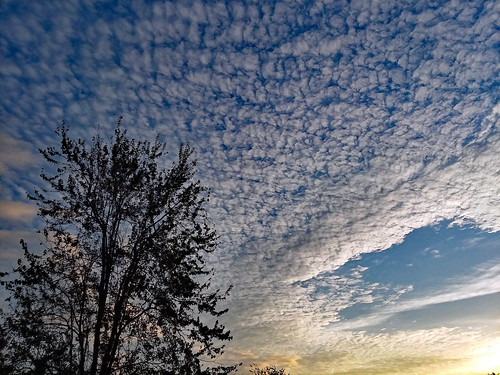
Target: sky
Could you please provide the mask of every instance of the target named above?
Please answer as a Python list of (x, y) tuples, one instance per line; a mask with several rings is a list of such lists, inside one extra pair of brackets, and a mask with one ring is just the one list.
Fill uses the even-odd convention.
[(64, 121), (72, 127), (70, 135), (87, 139), (98, 130), (110, 135), (119, 115), (130, 136), (152, 140), (158, 134), (175, 156), (180, 142), (189, 142), (195, 149), (200, 180), (212, 190), (208, 212), (220, 236), (220, 248), (207, 259), (216, 271), (215, 285), (234, 284), (224, 322), (234, 336), (220, 362), (284, 366), (292, 375), (357, 374), (484, 374), (500, 370), (500, 107), (499, 96), (500, 38), (500, 1), (375, 0), (289, 1), (5, 1), (0, 2), (0, 268), (7, 269), (20, 257), (19, 237), (36, 244), (35, 230), (40, 224), (35, 208), (24, 196), (40, 184), (39, 173), (44, 164), (36, 149), (57, 143), (53, 130)]

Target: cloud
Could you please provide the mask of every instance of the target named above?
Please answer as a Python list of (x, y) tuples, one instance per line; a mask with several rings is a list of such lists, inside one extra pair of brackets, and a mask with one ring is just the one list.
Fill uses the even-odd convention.
[[(337, 343), (337, 347), (341, 350), (349, 351), (355, 348), (353, 352), (338, 359), (333, 364), (329, 363), (322, 369), (325, 373), (332, 370), (341, 374), (390, 374), (453, 373), (452, 369), (463, 368), (475, 360), (467, 355), (468, 349), (480, 347), (475, 340), (485, 339), (477, 332), (461, 332), (455, 329), (441, 328), (427, 330), (418, 330), (393, 334), (370, 335), (363, 332), (343, 336), (341, 343)], [(469, 367), (467, 371), (474, 371), (478, 368)], [(490, 337), (488, 343), (495, 342)]]
[[(495, 356), (494, 348), (498, 346), (498, 338), (476, 330), (462, 331), (456, 328), (439, 327), (431, 329), (372, 334), (365, 332), (338, 332), (325, 338), (319, 338), (322, 344), (317, 346), (315, 351), (304, 354), (298, 359), (291, 350), (287, 355), (284, 350), (280, 356), (271, 356), (260, 359), (261, 363), (268, 363), (267, 359), (276, 363), (288, 363), (290, 372), (307, 374), (313, 369), (318, 373), (359, 374), (408, 374), (415, 375), (425, 373), (435, 373), (450, 374), (459, 372), (470, 373), (477, 371), (492, 371), (486, 367), (494, 364)], [(482, 356), (484, 363), (477, 361)]]
[(9, 173), (14, 169), (24, 169), (34, 164), (39, 164), (39, 157), (31, 151), (33, 149), (32, 145), (27, 142), (13, 138), (7, 134), (4, 133), (0, 139), (0, 172), (3, 176)]
[(36, 215), (38, 210), (36, 206), (29, 204), (21, 202), (5, 201), (0, 201), (0, 219), (3, 220), (13, 221), (30, 222), (33, 220)]
[(446, 303), (464, 300), (476, 297), (499, 293), (500, 291), (500, 266), (496, 264), (494, 265), (484, 265), (471, 274), (458, 279), (449, 281), (449, 286), (441, 290), (429, 293), (423, 297), (415, 297), (403, 300), (399, 300), (396, 304), (392, 303), (377, 309), (370, 316), (363, 316), (358, 319), (354, 319), (347, 322), (340, 322), (332, 324), (333, 329), (348, 330), (356, 330), (380, 324), (389, 320), (394, 316), (403, 312), (421, 309), (429, 306)]
[[(449, 2), (430, 8), (426, 2), (337, 2), (207, 3), (202, 2), (116, 5), (86, 1), (44, 4), (10, 5), (1, 25), (2, 74), (0, 80), (4, 93), (0, 100), (3, 140), (2, 173), (8, 174), (2, 199), (15, 201), (36, 183), (39, 162), (32, 159), (36, 148), (54, 144), (53, 128), (66, 119), (74, 136), (86, 138), (99, 127), (107, 135), (120, 114), (125, 115), (124, 123), (133, 137), (151, 138), (158, 132), (175, 156), (179, 142), (189, 142), (195, 147), (201, 181), (212, 189), (209, 213), (220, 235), (221, 248), (208, 259), (217, 268), (218, 284), (234, 283), (230, 323), (250, 338), (238, 341), (244, 349), (252, 345), (273, 348), (269, 330), (276, 333), (279, 343), (291, 348), (301, 343), (309, 355), (319, 348), (309, 335), (338, 317), (338, 312), (356, 302), (369, 301), (378, 285), (363, 285), (356, 274), (335, 279), (331, 272), (361, 254), (387, 249), (415, 229), (449, 219), (458, 224), (471, 222), (487, 231), (500, 231), (499, 103), (496, 93), (498, 63), (496, 21), (500, 4), (491, 1)], [(390, 286), (392, 297), (400, 300), (407, 290)]]

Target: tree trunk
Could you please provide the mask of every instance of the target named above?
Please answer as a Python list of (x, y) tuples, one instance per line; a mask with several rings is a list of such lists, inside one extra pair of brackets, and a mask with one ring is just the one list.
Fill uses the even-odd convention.
[(102, 270), (98, 293), (98, 309), (96, 317), (96, 321), (94, 331), (94, 338), (91, 369), (89, 375), (97, 375), (97, 371), (98, 361), (101, 343), (100, 342), (101, 331), (106, 305), (112, 263), (108, 261), (109, 251), (107, 244), (106, 232), (104, 230), (101, 248), (102, 264)]

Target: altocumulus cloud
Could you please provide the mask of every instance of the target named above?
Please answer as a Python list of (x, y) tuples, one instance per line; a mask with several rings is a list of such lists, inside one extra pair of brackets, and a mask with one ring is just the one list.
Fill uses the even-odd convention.
[[(128, 2), (110, 3), (87, 1), (29, 3), (9, 0), (0, 4), (2, 67), (0, 78), (2, 134), (7, 145), (31, 144), (10, 167), (2, 165), (6, 199), (19, 199), (21, 190), (30, 190), (36, 180), (35, 168), (21, 169), (36, 151), (53, 140), (51, 131), (62, 119), (71, 124), (75, 135), (85, 137), (99, 125), (104, 133), (121, 113), (131, 134), (139, 137), (159, 135), (175, 150), (180, 142), (190, 141), (196, 148), (201, 179), (212, 189), (211, 216), (221, 236), (221, 251), (212, 259), (224, 284), (235, 283), (228, 321), (242, 349), (254, 351), (247, 358), (261, 358), (279, 344), (285, 354), (316, 355), (335, 351), (323, 332), (342, 309), (359, 302), (370, 303), (380, 286), (362, 283), (362, 267), (348, 277), (336, 277), (331, 273), (350, 259), (399, 243), (411, 230), (451, 218), (455, 223), (472, 222), (488, 232), (500, 230), (500, 213), (498, 67), (498, 1), (469, 2), (330, 1), (236, 2)], [(412, 289), (404, 287), (390, 291), (383, 297), (394, 301)]]

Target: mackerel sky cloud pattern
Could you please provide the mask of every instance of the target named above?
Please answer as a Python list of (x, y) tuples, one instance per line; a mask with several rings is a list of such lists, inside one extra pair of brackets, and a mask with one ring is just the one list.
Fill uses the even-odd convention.
[[(234, 284), (227, 321), (236, 336), (227, 356), (257, 362), (273, 357), (300, 375), (315, 366), (314, 374), (331, 373), (327, 357), (348, 369), (355, 360), (347, 355), (349, 345), (364, 346), (366, 353), (354, 352), (353, 356), (372, 358), (383, 339), (399, 347), (394, 357), (411, 354), (411, 345), (440, 342), (444, 331), (460, 343), (477, 338), (478, 333), (463, 333), (444, 327), (410, 333), (406, 346), (403, 331), (394, 336), (371, 336), (355, 329), (336, 329), (343, 310), (358, 304), (390, 305), (413, 292), (412, 284), (368, 282), (364, 277), (367, 267), (360, 266), (343, 275), (334, 273), (348, 262), (401, 243), (410, 232), (445, 220), (450, 224), (472, 224), (488, 234), (500, 231), (499, 44), (500, 3), (496, 1), (243, 1), (210, 2), (88, 1), (3, 1), (0, 5), (0, 88), (2, 206), (24, 208), (21, 220), (2, 212), (2, 244), (10, 231), (29, 233), (36, 220), (29, 224), (23, 191), (32, 191), (41, 165), (35, 149), (54, 142), (53, 129), (64, 120), (70, 125), (74, 136), (87, 137), (96, 130), (108, 135), (120, 114), (130, 134), (141, 139), (158, 135), (175, 152), (180, 142), (190, 142), (196, 150), (200, 179), (212, 189), (209, 211), (222, 240), (220, 250), (211, 259), (218, 272), (220, 285)], [(500, 270), (492, 263), (484, 272), (498, 280)], [(481, 296), (500, 292), (479, 288), (470, 295)], [(417, 295), (404, 306), (426, 306)], [(444, 289), (432, 295), (454, 296)], [(472, 278), (479, 268), (462, 277)]]

